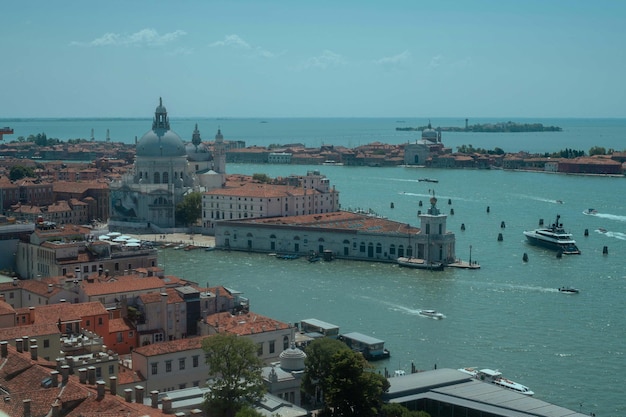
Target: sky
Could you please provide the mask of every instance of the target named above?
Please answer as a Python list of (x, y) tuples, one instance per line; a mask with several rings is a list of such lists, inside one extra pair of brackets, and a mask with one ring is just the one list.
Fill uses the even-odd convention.
[(488, 0), (326, 1), (220, 0), (154, 1), (48, 1), (5, 1), (0, 8), (3, 17), (0, 29), (0, 118), (35, 117), (151, 117), (161, 96), (171, 117), (552, 117), (626, 118), (626, 0)]

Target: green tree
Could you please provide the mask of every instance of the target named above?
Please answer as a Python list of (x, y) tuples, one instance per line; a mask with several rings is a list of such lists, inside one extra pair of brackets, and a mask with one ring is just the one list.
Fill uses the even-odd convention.
[(212, 379), (209, 384), (210, 390), (205, 396), (205, 408), (208, 415), (212, 417), (234, 417), (236, 413), (246, 407), (250, 407), (261, 399), (265, 390), (261, 372), (263, 363), (257, 356), (257, 347), (251, 339), (230, 334), (220, 333), (210, 336), (203, 340), (203, 348)]
[(606, 155), (607, 153), (605, 148), (604, 147), (594, 146), (589, 149), (589, 154), (590, 156), (597, 155)]
[(377, 416), (382, 405), (382, 394), (389, 389), (389, 381), (383, 376), (370, 370), (371, 366), (360, 353), (349, 350), (343, 350), (334, 354), (330, 369), (330, 377), (328, 381), (328, 387), (325, 393), (325, 402), (327, 407), (333, 410), (333, 415), (340, 416), (369, 417)]
[(9, 178), (13, 181), (21, 179), (25, 177), (35, 177), (35, 174), (33, 169), (29, 167), (25, 167), (20, 165), (16, 165), (11, 168), (9, 174)]
[(430, 417), (430, 414), (424, 411), (412, 411), (408, 409), (400, 404), (396, 403), (390, 403), (382, 405), (381, 410), (380, 417)]
[(260, 173), (254, 173), (252, 177), (253, 179), (262, 183), (269, 183), (271, 182), (271, 178), (268, 175)]
[(178, 222), (187, 226), (193, 224), (201, 217), (202, 209), (202, 196), (200, 192), (192, 192), (184, 196), (183, 200), (176, 206), (176, 211), (175, 215)]
[(313, 406), (323, 401), (325, 392), (328, 387), (330, 375), (330, 366), (334, 354), (344, 350), (349, 350), (346, 344), (338, 340), (329, 338), (318, 338), (308, 345), (305, 352), (307, 356), (305, 360), (305, 371), (302, 382), (302, 390), (312, 398)]

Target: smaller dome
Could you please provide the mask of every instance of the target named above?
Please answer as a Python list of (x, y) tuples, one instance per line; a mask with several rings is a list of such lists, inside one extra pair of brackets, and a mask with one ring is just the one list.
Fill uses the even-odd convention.
[(286, 371), (300, 371), (304, 370), (305, 366), (305, 360), (307, 355), (301, 350), (297, 348), (292, 344), (291, 347), (281, 352), (280, 357), (281, 368)]
[(192, 143), (188, 143), (185, 147), (188, 159), (191, 162), (195, 162), (208, 161), (212, 159), (212, 156), (210, 151), (205, 145), (201, 143), (197, 147)]

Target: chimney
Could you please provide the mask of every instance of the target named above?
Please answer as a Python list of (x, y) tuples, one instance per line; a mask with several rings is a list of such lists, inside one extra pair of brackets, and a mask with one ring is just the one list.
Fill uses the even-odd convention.
[(110, 393), (113, 395), (117, 395), (117, 377), (115, 376), (111, 376), (109, 377), (110, 385)]
[(124, 391), (125, 401), (129, 403), (133, 402), (132, 401), (132, 389), (128, 388), (127, 387)]
[(31, 417), (31, 401), (30, 399), (26, 399), (24, 400), (23, 401), (23, 416), (26, 417)]
[(58, 387), (59, 383), (59, 371), (54, 370), (50, 372), (50, 374), (52, 381), (52, 387)]
[(36, 344), (30, 346), (31, 359), (35, 361), (37, 360), (38, 356), (38, 347)]
[(171, 414), (172, 410), (172, 400), (171, 398), (166, 396), (162, 398), (162, 412), (165, 414)]
[(52, 417), (60, 417), (61, 404), (59, 400), (57, 399), (56, 399), (52, 406)]
[(0, 343), (0, 348), (1, 356), (2, 358), (6, 358), (8, 355), (8, 343), (7, 341), (3, 341), (1, 342)]
[[(32, 346), (37, 344), (37, 340), (35, 339), (29, 339), (29, 346)], [(24, 337), (25, 339), (28, 337)]]
[(85, 368), (80, 368), (78, 369), (79, 373), (79, 382), (82, 384), (86, 384), (87, 378), (87, 369)]
[(22, 353), (23, 351), (23, 339), (19, 338), (17, 339), (16, 340), (16, 348), (17, 352)]
[(157, 407), (158, 409), (158, 395), (159, 391), (158, 390), (154, 390), (150, 392), (151, 396), (151, 407), (156, 409)]
[(87, 375), (88, 383), (92, 385), (96, 383), (96, 370), (95, 366), (89, 366), (87, 369)]
[(97, 400), (101, 400), (104, 399), (105, 393), (105, 382), (101, 380), (100, 380), (96, 382), (97, 390)]
[(70, 370), (70, 366), (68, 365), (63, 365), (61, 366), (62, 384), (66, 385), (65, 384), (68, 382)]
[(135, 386), (135, 402), (141, 404), (143, 404), (143, 399), (144, 387), (139, 385)]
[(51, 293), (53, 289), (53, 285), (52, 284), (48, 284), (48, 293)]

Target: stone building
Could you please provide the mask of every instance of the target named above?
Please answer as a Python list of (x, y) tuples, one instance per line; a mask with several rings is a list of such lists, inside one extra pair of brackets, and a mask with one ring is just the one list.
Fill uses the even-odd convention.
[[(172, 229), (177, 226), (175, 215), (176, 205), (181, 202), (186, 194), (192, 191), (199, 191), (199, 183), (194, 165), (190, 167), (186, 145), (177, 133), (171, 130), (167, 111), (160, 100), (159, 105), (156, 109), (152, 129), (143, 135), (136, 145), (136, 158), (133, 172), (124, 176), (121, 181), (112, 182), (110, 186), (111, 192), (111, 202), (109, 226), (113, 228), (133, 227), (138, 228), (152, 228), (156, 230)], [(207, 165), (204, 157), (200, 157), (197, 163), (199, 170)], [(199, 132), (195, 132), (195, 137), (199, 138)]]
[(441, 213), (436, 205), (437, 199), (433, 196), (430, 200), (431, 206), (426, 213), (419, 213), (420, 224), (419, 228), (403, 223), (365, 214), (342, 211), (286, 217), (259, 218), (221, 221), (216, 223), (215, 234), (216, 246), (223, 249), (270, 253), (275, 252), (305, 255), (327, 252), (336, 258), (385, 262), (396, 262), (398, 257), (416, 257), (429, 262), (453, 263), (455, 259), (455, 234), (446, 229), (447, 216)]
[(429, 158), (432, 154), (442, 153), (443, 149), (443, 145), (441, 139), (441, 130), (433, 130), (429, 121), (428, 128), (423, 130), (421, 135), (421, 139), (412, 144), (411, 143), (405, 144), (404, 155), (404, 164), (409, 165), (426, 165)]

